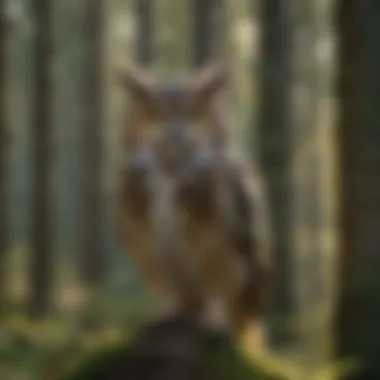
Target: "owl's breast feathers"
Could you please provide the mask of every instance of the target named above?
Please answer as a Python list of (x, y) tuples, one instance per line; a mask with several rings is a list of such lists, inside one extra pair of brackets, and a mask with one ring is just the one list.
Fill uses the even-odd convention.
[[(222, 293), (232, 298), (248, 276), (254, 276), (259, 274), (260, 269), (269, 266), (269, 257), (266, 207), (261, 184), (252, 171), (239, 165), (229, 164), (215, 181), (195, 182), (180, 186), (173, 207), (177, 208), (178, 222), (178, 230), (183, 242), (180, 254), (186, 256), (185, 264), (193, 266), (201, 283), (212, 292)], [(127, 249), (136, 259), (144, 275), (154, 277), (164, 283), (164, 275), (157, 265), (157, 255), (155, 251), (153, 231), (149, 213), (152, 194), (146, 186), (131, 184), (126, 181), (122, 189), (119, 228)]]

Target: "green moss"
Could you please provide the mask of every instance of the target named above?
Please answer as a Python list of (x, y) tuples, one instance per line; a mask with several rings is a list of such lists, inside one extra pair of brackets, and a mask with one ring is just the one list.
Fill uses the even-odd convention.
[(277, 375), (269, 373), (262, 368), (260, 370), (259, 366), (254, 364), (254, 362), (249, 362), (240, 355), (237, 350), (230, 347), (221, 347), (209, 353), (207, 362), (210, 372), (219, 380), (227, 380), (231, 379), (246, 380), (284, 380), (289, 379), (284, 375)]
[[(124, 361), (126, 365), (130, 362), (124, 359), (128, 358), (132, 358), (134, 354), (134, 347), (131, 343), (131, 345), (126, 345), (110, 349), (100, 351), (86, 359), (84, 361), (80, 366), (71, 373), (62, 378), (65, 380), (92, 380), (99, 379), (109, 371), (113, 369), (120, 361)], [(107, 377), (103, 377), (106, 380)]]
[[(261, 365), (256, 365), (247, 361), (232, 347), (224, 346), (206, 351), (206, 368), (207, 378), (222, 380), (228, 380), (232, 379), (241, 380), (290, 380), (289, 376), (270, 373), (272, 370), (264, 370)], [(124, 379), (125, 374), (129, 373), (128, 366), (130, 368), (136, 355), (135, 345), (133, 344), (102, 352), (97, 353), (83, 363), (80, 368), (67, 376), (62, 380), (113, 380), (118, 378), (116, 373), (120, 372), (120, 379)]]

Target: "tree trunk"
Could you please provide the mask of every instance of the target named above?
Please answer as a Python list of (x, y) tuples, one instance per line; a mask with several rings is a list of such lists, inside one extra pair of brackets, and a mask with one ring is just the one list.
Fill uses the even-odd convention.
[(34, 0), (34, 14), (36, 25), (34, 60), (35, 67), (34, 72), (34, 106), (32, 124), (34, 141), (33, 142), (34, 183), (33, 200), (33, 222), (30, 273), (30, 283), (31, 295), (29, 310), (31, 316), (37, 318), (46, 315), (52, 307), (52, 288), (53, 266), (52, 243), (52, 210), (51, 167), (52, 95), (51, 60), (53, 39), (52, 26), (52, 2), (48, 0)]
[(83, 237), (84, 241), (82, 273), (84, 281), (90, 286), (95, 285), (102, 281), (104, 270), (104, 258), (102, 212), (102, 139), (103, 109), (102, 88), (103, 66), (102, 62), (103, 12), (101, 0), (88, 0), (85, 19), (85, 43), (87, 47), (85, 78), (84, 88), (86, 103), (83, 144), (84, 160), (83, 176), (84, 180), (83, 206), (84, 226)]
[(8, 155), (9, 133), (7, 122), (7, 35), (8, 28), (5, 10), (5, 0), (0, 0), (0, 309), (2, 309), (5, 295), (6, 275), (5, 263), (7, 258), (6, 255), (9, 248), (9, 236), (10, 232), (9, 217), (9, 200), (8, 177), (7, 173), (8, 165)]
[(180, 0), (176, 1), (166, 0), (162, 0), (155, 3), (155, 10), (156, 30), (155, 35), (157, 35), (156, 41), (158, 46), (157, 53), (159, 68), (164, 74), (176, 75), (180, 73), (185, 69), (189, 62), (189, 36), (188, 29), (189, 23), (188, 0)]
[(321, 78), (317, 56), (317, 20), (316, 4), (314, 0), (301, 2), (294, 7), (294, 54), (294, 139), (293, 153), (294, 161), (294, 209), (293, 213), (294, 233), (294, 261), (296, 268), (294, 275), (298, 319), (297, 330), (299, 341), (303, 343), (299, 352), (305, 360), (316, 362), (321, 359), (321, 353), (313, 349), (316, 340), (321, 340), (324, 335), (322, 329), (321, 311), (323, 295), (323, 271), (322, 232), (326, 226), (323, 216), (326, 188), (323, 181), (324, 169), (321, 158), (321, 126), (318, 122), (319, 109), (321, 105), (321, 95), (319, 89)]
[(83, 142), (83, 197), (82, 201), (83, 233), (83, 239), (81, 271), (81, 277), (88, 290), (93, 291), (102, 285), (105, 273), (104, 234), (104, 217), (102, 207), (103, 203), (102, 188), (102, 161), (103, 157), (102, 140), (102, 129), (104, 116), (103, 111), (103, 61), (103, 0), (87, 0), (84, 23), (85, 31), (86, 56), (84, 84), (85, 112)]
[(257, 135), (259, 151), (259, 163), (265, 176), (268, 198), (270, 203), (273, 235), (273, 258), (275, 267), (274, 310), (274, 316), (280, 323), (274, 326), (273, 335), (274, 345), (279, 346), (285, 345), (291, 338), (290, 328), (286, 326), (294, 312), (295, 304), (292, 241), (293, 228), (292, 167), (293, 136), (292, 121), (292, 88), (293, 84), (292, 71), (292, 43), (291, 2), (284, 0), (266, 0), (261, 2), (262, 37), (261, 85), (261, 104), (259, 108), (259, 115)]
[(379, 276), (380, 266), (380, 225), (379, 221), (380, 209), (380, 117), (379, 110), (380, 78), (380, 54), (378, 37), (380, 33), (380, 3), (375, 0), (360, 1), (350, 0), (340, 0), (337, 5), (336, 23), (338, 39), (338, 75), (339, 117), (337, 134), (340, 145), (340, 174), (339, 178), (340, 212), (340, 255), (338, 279), (339, 283), (335, 324), (336, 332), (336, 352), (339, 357), (353, 356), (363, 360), (366, 368), (356, 377), (352, 376), (348, 379), (380, 379), (380, 365), (378, 360), (380, 348), (380, 331), (378, 325), (380, 318)]
[(151, 0), (135, 0), (135, 4), (137, 24), (136, 54), (138, 62), (143, 65), (148, 65), (152, 62), (153, 56), (153, 8)]
[(206, 63), (216, 56), (215, 51), (218, 47), (216, 31), (218, 30), (217, 16), (222, 17), (221, 7), (222, 5), (222, 0), (191, 0), (192, 11), (193, 29), (193, 65), (196, 67)]

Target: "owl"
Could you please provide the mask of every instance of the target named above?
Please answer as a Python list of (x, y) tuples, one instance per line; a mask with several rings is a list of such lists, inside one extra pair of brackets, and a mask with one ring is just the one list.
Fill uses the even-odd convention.
[(228, 88), (230, 74), (227, 68), (220, 64), (210, 64), (185, 77), (158, 79), (150, 71), (134, 68), (122, 74), (122, 85), (129, 97), (129, 107), (122, 127), (123, 163), (121, 168), (118, 204), (118, 228), (123, 245), (136, 264), (142, 279), (151, 290), (175, 307), (178, 312), (232, 332), (240, 331), (250, 326), (260, 326), (270, 294), (271, 277), (268, 211), (262, 179), (258, 171), (236, 148), (230, 135), (222, 93)]

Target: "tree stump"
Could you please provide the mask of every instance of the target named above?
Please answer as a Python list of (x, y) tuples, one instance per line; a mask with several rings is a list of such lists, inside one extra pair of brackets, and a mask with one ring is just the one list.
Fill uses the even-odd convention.
[(230, 341), (224, 337), (215, 334), (202, 328), (186, 318), (176, 316), (156, 322), (142, 328), (128, 346), (97, 355), (75, 372), (66, 377), (65, 380), (201, 380), (227, 380), (231, 379), (238, 380), (287, 380), (278, 376), (265, 375), (250, 367), (236, 351)]

